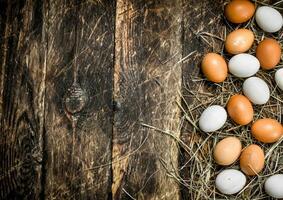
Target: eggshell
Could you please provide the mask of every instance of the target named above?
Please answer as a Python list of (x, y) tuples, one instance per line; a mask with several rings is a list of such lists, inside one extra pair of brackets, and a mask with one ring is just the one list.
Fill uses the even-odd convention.
[(283, 90), (283, 68), (282, 68), (278, 70), (277, 70), (275, 74), (275, 81), (278, 87), (282, 90)]
[(199, 121), (199, 126), (202, 131), (207, 132), (212, 132), (217, 130), (221, 128), (225, 123), (227, 119), (227, 114), (225, 109), (221, 106), (217, 105), (213, 105), (205, 109), (201, 115)]
[(243, 125), (249, 124), (252, 121), (254, 112), (252, 105), (248, 98), (245, 97), (245, 96), (238, 94), (234, 95), (228, 100), (227, 107), (228, 114), (232, 119), (232, 120), (238, 124)]
[(233, 23), (242, 23), (248, 21), (254, 15), (255, 9), (255, 5), (249, 1), (245, 0), (231, 0), (225, 7), (225, 15), (228, 20)]
[(283, 19), (281, 14), (275, 9), (271, 7), (267, 6), (261, 6), (263, 7), (259, 7), (256, 11), (255, 18), (257, 23), (260, 28), (267, 32), (271, 32), (270, 33), (276, 32), (280, 30), (283, 24)]
[(277, 174), (270, 177), (265, 181), (265, 185), (264, 185), (266, 193), (270, 196), (274, 198), (281, 199), (283, 198), (283, 174)]
[(257, 73), (260, 67), (260, 63), (258, 59), (254, 56), (249, 54), (243, 53), (236, 55), (231, 58), (228, 64), (229, 70), (234, 76), (244, 78), (252, 76)]
[(273, 119), (266, 118), (264, 119), (260, 119), (258, 120), (254, 123), (253, 124), (251, 128), (251, 132), (254, 137), (261, 142), (268, 143), (273, 143), (278, 141), (283, 135), (283, 128), (281, 124), (277, 121)]
[(226, 78), (228, 73), (228, 68), (226, 62), (224, 58), (218, 54), (214, 53), (209, 53), (205, 55), (202, 61), (201, 67), (203, 73), (209, 81), (211, 81), (217, 83), (223, 82)]
[(214, 149), (214, 158), (217, 164), (225, 166), (229, 165), (235, 162), (239, 157), (241, 153), (242, 147), (241, 143), (239, 139), (235, 137), (228, 137), (218, 142)]
[(242, 190), (244, 187), (246, 183), (246, 178), (244, 174), (240, 171), (233, 169), (226, 169), (219, 173), (216, 178), (216, 188), (222, 193), (228, 195), (235, 194)]
[(270, 97), (270, 91), (268, 86), (265, 81), (257, 77), (251, 77), (247, 79), (246, 79), (243, 84), (243, 90), (244, 94), (252, 103), (260, 105), (267, 103)]
[(256, 49), (256, 56), (258, 59), (262, 68), (265, 70), (269, 70), (275, 68), (276, 65), (280, 62), (281, 52), (281, 47), (279, 43), (275, 40), (273, 39), (267, 38), (262, 41), (259, 44)]
[(243, 172), (247, 175), (253, 176), (259, 173), (263, 170), (264, 166), (264, 153), (262, 149), (262, 148), (257, 145), (251, 144), (253, 145), (250, 145), (243, 150), (240, 157), (240, 167)]
[(225, 42), (225, 48), (228, 53), (233, 54), (237, 54), (242, 53), (248, 51), (251, 47), (254, 41), (254, 36), (253, 32), (247, 29), (237, 29), (239, 30), (235, 30), (229, 34), (228, 35)]

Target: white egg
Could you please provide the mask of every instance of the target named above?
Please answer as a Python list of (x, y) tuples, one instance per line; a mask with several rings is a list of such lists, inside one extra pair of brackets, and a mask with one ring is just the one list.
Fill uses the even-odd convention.
[(271, 33), (276, 32), (280, 30), (283, 24), (283, 19), (281, 14), (275, 9), (271, 7), (267, 6), (262, 6), (257, 9), (255, 16), (256, 21), (259, 27), (265, 31)]
[(282, 91), (283, 89), (283, 68), (282, 68), (278, 70), (277, 70), (275, 74), (275, 81), (278, 86)]
[(217, 105), (213, 105), (205, 109), (201, 115), (199, 121), (199, 126), (202, 131), (207, 132), (212, 132), (217, 130), (221, 128), (225, 123), (227, 119), (227, 113), (225, 109), (221, 106)]
[(257, 77), (251, 77), (247, 79), (246, 79), (243, 84), (243, 90), (244, 94), (252, 103), (260, 105), (267, 103), (270, 97), (270, 91), (268, 86), (265, 81)]
[(242, 53), (237, 55), (236, 55), (231, 58), (228, 64), (229, 70), (234, 76), (243, 78), (252, 76), (255, 74), (256, 74), (260, 67), (260, 63), (258, 59), (254, 56), (246, 53)]
[(241, 171), (233, 169), (228, 169), (224, 170), (216, 176), (216, 187), (221, 193), (229, 195), (237, 193), (243, 189), (246, 183), (246, 178), (244, 174)]
[(268, 178), (265, 183), (265, 189), (266, 193), (272, 197), (280, 199), (283, 198), (283, 174), (276, 174), (278, 175), (274, 175)]

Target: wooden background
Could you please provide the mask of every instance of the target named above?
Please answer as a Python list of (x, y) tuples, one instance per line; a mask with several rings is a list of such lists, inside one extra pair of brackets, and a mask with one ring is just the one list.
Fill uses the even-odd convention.
[(0, 193), (0, 199), (98, 199), (122, 199), (169, 200), (188, 199), (195, 189), (180, 185), (180, 179), (189, 179), (186, 166), (182, 167), (189, 158), (177, 142), (179, 139), (190, 146), (192, 142), (187, 129), (182, 129), (184, 121), (181, 117), (181, 94), (185, 97), (190, 89), (190, 74), (199, 72), (198, 66), (202, 54), (212, 49), (221, 50), (221, 41), (215, 42), (213, 46), (207, 45), (206, 32), (223, 36), (224, 25), (222, 16), (224, 1), (220, 0), (75, 0), (22, 0), (0, 0)]

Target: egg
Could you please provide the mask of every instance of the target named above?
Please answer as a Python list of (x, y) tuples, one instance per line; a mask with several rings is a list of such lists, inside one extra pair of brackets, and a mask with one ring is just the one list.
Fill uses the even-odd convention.
[(238, 159), (241, 153), (242, 147), (241, 143), (239, 139), (235, 137), (228, 137), (218, 142), (214, 149), (214, 154), (213, 152), (214, 158), (217, 164), (225, 166), (231, 165), (233, 163)]
[(262, 41), (259, 44), (256, 49), (256, 56), (258, 59), (262, 68), (265, 70), (269, 70), (275, 68), (276, 65), (280, 62), (281, 52), (281, 47), (279, 43), (275, 40), (273, 39), (267, 38)]
[(283, 198), (283, 174), (276, 174), (271, 176), (266, 180), (264, 185), (265, 191), (268, 195), (274, 198), (281, 199)]
[(247, 175), (253, 176), (259, 173), (263, 170), (264, 166), (264, 153), (261, 147), (257, 146), (259, 145), (251, 144), (253, 145), (250, 145), (243, 150), (240, 157), (240, 167), (243, 172)]
[(217, 83), (223, 82), (226, 78), (228, 73), (228, 68), (226, 62), (224, 58), (218, 54), (214, 53), (209, 53), (205, 55), (202, 61), (201, 66), (202, 71), (206, 78), (210, 81)]
[(233, 74), (233, 75), (237, 77), (244, 78), (252, 76), (257, 73), (260, 67), (260, 63), (258, 59), (254, 56), (249, 54), (243, 53), (236, 55), (231, 58), (228, 64), (229, 72)]
[(243, 84), (243, 90), (244, 94), (252, 103), (260, 105), (267, 103), (270, 97), (270, 91), (268, 86), (265, 81), (257, 77), (251, 77), (247, 79), (246, 79)]
[(250, 123), (252, 121), (254, 112), (251, 102), (250, 103), (249, 99), (242, 95), (238, 94), (234, 95), (229, 99), (229, 100), (227, 104), (227, 111), (232, 120), (238, 124), (242, 125), (246, 125)]
[(215, 185), (216, 183), (216, 188), (222, 193), (228, 195), (236, 194), (237, 193), (243, 189), (246, 184), (246, 178), (244, 174), (241, 171), (233, 169), (228, 169), (224, 170), (217, 175)]
[(282, 90), (283, 90), (283, 68), (282, 68), (278, 70), (277, 70), (275, 74), (275, 81), (278, 87)]
[(283, 128), (281, 124), (277, 121), (273, 119), (266, 118), (264, 119), (260, 119), (253, 123), (252, 127), (251, 128), (251, 132), (254, 137), (261, 142), (268, 143), (273, 143), (278, 141), (283, 135)]
[(253, 32), (247, 29), (237, 29), (239, 30), (235, 30), (229, 34), (228, 35), (225, 42), (225, 48), (228, 53), (233, 54), (237, 54), (242, 53), (248, 51), (251, 47), (254, 41), (254, 36)]
[(256, 21), (259, 27), (263, 30), (271, 33), (279, 31), (282, 27), (283, 23), (283, 19), (281, 14), (275, 9), (271, 7), (267, 6), (262, 6), (257, 9), (255, 16)]
[(255, 5), (249, 1), (247, 0), (231, 0), (225, 7), (225, 15), (228, 20), (233, 23), (242, 23), (247, 21), (253, 17), (255, 10)]
[(225, 123), (227, 119), (227, 115), (226, 111), (222, 106), (216, 105), (212, 105), (204, 110), (200, 117), (199, 122), (199, 126), (202, 131), (207, 132), (213, 132), (221, 128)]

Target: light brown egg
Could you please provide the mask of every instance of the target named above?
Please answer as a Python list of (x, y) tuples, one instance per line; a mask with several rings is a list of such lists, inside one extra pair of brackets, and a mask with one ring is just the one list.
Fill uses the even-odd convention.
[(258, 120), (254, 123), (253, 124), (251, 128), (252, 135), (258, 140), (261, 142), (268, 143), (273, 143), (278, 141), (283, 135), (283, 128), (281, 124), (277, 121), (273, 119), (266, 118), (264, 119), (260, 119)]
[(218, 54), (214, 53), (209, 53), (205, 55), (202, 61), (201, 66), (202, 71), (206, 78), (210, 81), (217, 83), (223, 82), (226, 78), (228, 74), (228, 69), (227, 64), (224, 58)]
[(225, 46), (226, 51), (231, 54), (237, 54), (242, 53), (248, 51), (251, 47), (254, 41), (254, 36), (253, 32), (247, 29), (238, 29), (232, 32), (226, 37)]
[(251, 144), (253, 145), (250, 145), (243, 150), (240, 157), (240, 167), (243, 172), (247, 175), (253, 176), (259, 173), (263, 170), (264, 166), (264, 153), (261, 147), (257, 146), (259, 145)]
[(275, 68), (275, 67), (280, 61), (281, 53), (281, 49), (280, 45), (276, 40), (268, 38), (267, 38), (262, 41), (259, 44), (256, 49), (256, 56), (258, 59), (262, 68), (262, 69), (269, 70)]
[(234, 95), (229, 99), (229, 100), (227, 104), (227, 110), (229, 115), (232, 119), (234, 121), (238, 124), (243, 125), (245, 125), (251, 122), (252, 121), (254, 112), (253, 109), (251, 102), (245, 96), (238, 94)]
[(251, 19), (255, 12), (255, 5), (251, 2), (248, 0), (231, 0), (225, 7), (225, 15), (228, 20), (233, 23), (242, 23), (247, 21), (250, 19)]
[(229, 165), (233, 163), (237, 160), (241, 153), (242, 147), (241, 143), (239, 139), (235, 137), (228, 137), (218, 142), (214, 149), (214, 158), (217, 164), (225, 166)]

